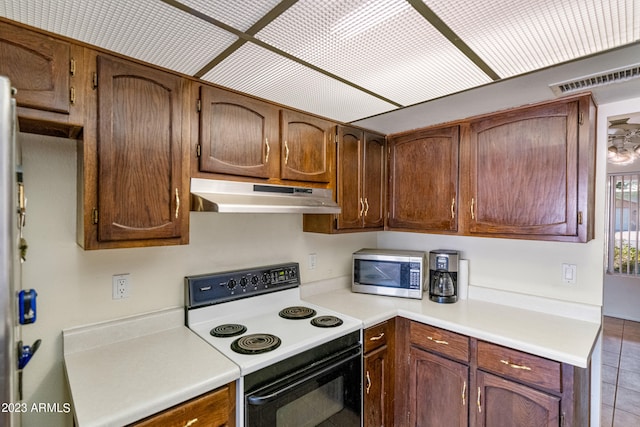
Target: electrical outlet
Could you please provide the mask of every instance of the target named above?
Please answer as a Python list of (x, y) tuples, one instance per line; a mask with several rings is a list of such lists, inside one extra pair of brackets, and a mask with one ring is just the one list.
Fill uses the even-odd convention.
[(131, 282), (130, 274), (125, 274), (112, 275), (112, 299), (121, 299), (129, 297)]
[(309, 254), (308, 262), (308, 266), (309, 270), (313, 270), (316, 268), (317, 262), (317, 255), (316, 253), (313, 253)]

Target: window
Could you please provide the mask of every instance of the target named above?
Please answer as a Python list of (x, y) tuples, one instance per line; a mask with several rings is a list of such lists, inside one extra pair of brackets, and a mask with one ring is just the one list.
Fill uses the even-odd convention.
[(640, 200), (638, 191), (640, 186), (640, 173), (628, 173), (624, 174), (609, 174), (609, 209), (608, 264), (607, 273), (631, 276), (640, 276), (640, 260), (638, 252), (639, 245), (638, 226), (640, 219)]

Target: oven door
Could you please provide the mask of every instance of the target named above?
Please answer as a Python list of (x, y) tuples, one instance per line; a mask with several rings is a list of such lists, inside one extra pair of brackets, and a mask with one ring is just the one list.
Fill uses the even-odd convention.
[(358, 346), (315, 365), (313, 364), (245, 396), (245, 421), (247, 427), (301, 427), (324, 426), (359, 427), (361, 423), (361, 348)]

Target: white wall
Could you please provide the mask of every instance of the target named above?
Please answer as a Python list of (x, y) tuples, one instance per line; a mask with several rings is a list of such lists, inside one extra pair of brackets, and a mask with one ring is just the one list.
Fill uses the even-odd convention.
[[(29, 247), (27, 262), (23, 266), (23, 288), (35, 288), (38, 293), (38, 318), (36, 323), (22, 328), (24, 343), (30, 345), (38, 338), (42, 339), (42, 345), (24, 371), (24, 392), (27, 403), (69, 403), (64, 377), (61, 331), (66, 328), (172, 307), (184, 305), (183, 277), (187, 275), (282, 262), (296, 261), (300, 263), (303, 283), (350, 274), (350, 254), (359, 248), (376, 245), (376, 233), (360, 233), (337, 236), (302, 233), (302, 214), (270, 215), (191, 213), (190, 245), (184, 246), (84, 251), (76, 244), (76, 164), (75, 141), (22, 134), (28, 216), (25, 234)], [(71, 419), (63, 414), (42, 414), (28, 413), (23, 418), (23, 426), (30, 427), (71, 426)], [(132, 291), (129, 299), (111, 300), (111, 275), (129, 272), (132, 276)], [(312, 271), (307, 269), (308, 253), (317, 253), (317, 268)]]
[[(608, 316), (617, 317), (636, 321), (640, 321), (640, 279), (636, 278), (630, 278), (605, 274), (604, 281), (604, 296), (603, 313)], [(598, 112), (599, 116), (599, 124), (600, 129), (605, 129), (609, 126), (607, 121), (609, 117), (620, 116), (627, 116), (631, 114), (640, 112), (640, 97), (619, 102), (608, 104), (601, 107)], [(615, 171), (638, 171), (638, 164), (629, 166), (622, 170), (616, 168)], [(631, 120), (633, 124), (637, 120)], [(612, 167), (608, 169), (612, 172)]]

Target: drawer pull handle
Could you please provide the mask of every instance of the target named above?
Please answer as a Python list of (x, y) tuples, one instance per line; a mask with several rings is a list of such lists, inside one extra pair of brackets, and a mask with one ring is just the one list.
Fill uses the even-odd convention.
[(465, 380), (463, 384), (462, 395), (462, 402), (463, 406), (466, 406), (466, 391), (467, 385)]
[(478, 412), (480, 413), (482, 412), (481, 399), (481, 387), (478, 387), (477, 402)]
[(194, 419), (188, 421), (184, 426), (185, 427), (189, 427), (193, 425), (197, 422), (198, 422), (198, 418), (194, 418)]
[(369, 371), (367, 371), (366, 374), (366, 393), (368, 396), (371, 386), (371, 381)]
[(500, 360), (500, 362), (509, 366), (515, 369), (530, 371), (532, 370), (531, 368), (525, 365), (520, 365), (514, 364), (506, 360)]
[(370, 338), (368, 339), (371, 341), (377, 341), (383, 338), (385, 334), (384, 332), (383, 332), (378, 335)]
[(434, 338), (429, 336), (427, 338), (437, 344), (448, 345), (450, 344), (447, 341), (435, 339)]

